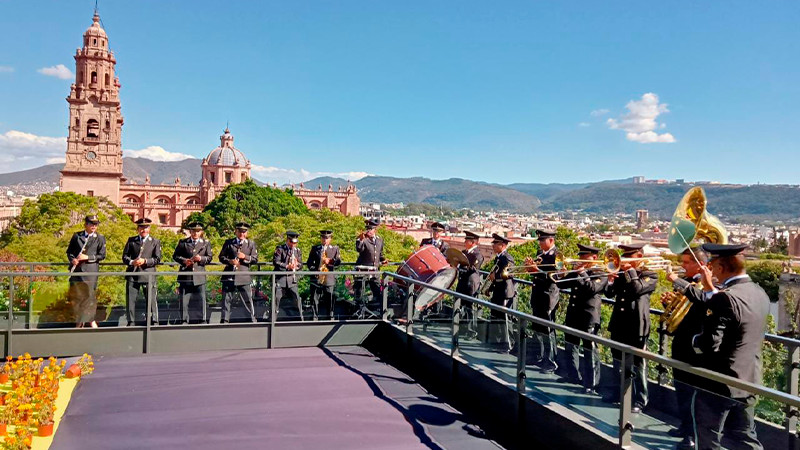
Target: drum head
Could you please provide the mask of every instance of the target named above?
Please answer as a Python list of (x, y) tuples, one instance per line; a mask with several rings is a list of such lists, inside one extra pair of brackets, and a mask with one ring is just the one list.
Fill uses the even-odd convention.
[[(418, 311), (421, 311), (440, 300), (444, 294), (435, 290), (427, 288), (422, 288), (416, 292), (415, 307)], [(435, 277), (426, 282), (440, 289), (447, 289), (452, 285), (456, 278), (458, 272), (453, 268), (448, 268), (436, 274)]]

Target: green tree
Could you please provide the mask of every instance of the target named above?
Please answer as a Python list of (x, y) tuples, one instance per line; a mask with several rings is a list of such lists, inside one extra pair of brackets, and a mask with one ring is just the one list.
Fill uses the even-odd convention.
[(778, 284), (779, 278), (782, 270), (780, 264), (765, 261), (753, 264), (749, 264), (747, 268), (747, 273), (753, 281), (760, 285), (766, 292), (772, 302), (777, 302), (779, 297), (778, 292), (779, 291)]
[(229, 185), (210, 203), (204, 209), (203, 213), (208, 213), (208, 217), (195, 215), (189, 217), (196, 220), (211, 220), (206, 225), (213, 226), (222, 237), (232, 232), (236, 223), (244, 220), (252, 225), (265, 225), (277, 218), (293, 214), (307, 214), (308, 210), (301, 199), (293, 195), (292, 191), (257, 185), (251, 178), (242, 183)]

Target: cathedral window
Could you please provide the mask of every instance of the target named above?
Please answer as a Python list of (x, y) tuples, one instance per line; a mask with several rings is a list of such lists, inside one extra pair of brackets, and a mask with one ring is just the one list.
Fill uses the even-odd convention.
[(247, 181), (248, 177), (246, 173), (242, 173), (241, 176), (241, 182), (243, 182)]
[(215, 183), (215, 173), (211, 172), (210, 175), (210, 179), (211, 183)]
[(232, 173), (230, 172), (226, 172), (225, 175), (225, 182), (227, 183), (231, 183), (232, 181)]
[(105, 74), (104, 77), (105, 81), (105, 85), (108, 86), (110, 85), (110, 76), (109, 74)]
[(87, 137), (99, 137), (99, 125), (98, 121), (94, 119), (90, 119), (87, 123)]
[(92, 71), (94, 72), (91, 73), (91, 82), (92, 84), (96, 84), (97, 82), (97, 72)]
[(159, 217), (159, 223), (163, 225), (167, 224), (167, 214), (159, 214), (158, 219)]
[(158, 204), (162, 204), (163, 205), (168, 203), (168, 200), (164, 198), (158, 198), (157, 201)]
[(97, 43), (97, 39), (93, 39), (93, 45), (96, 45)]

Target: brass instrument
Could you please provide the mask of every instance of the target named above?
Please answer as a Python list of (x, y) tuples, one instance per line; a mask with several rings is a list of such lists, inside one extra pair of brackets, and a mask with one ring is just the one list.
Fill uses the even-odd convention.
[[(728, 242), (727, 231), (720, 221), (706, 210), (707, 200), (703, 189), (698, 186), (691, 189), (686, 193), (679, 203), (672, 218), (668, 238), (668, 244), (671, 251), (676, 254), (680, 254), (690, 248), (693, 241), (698, 240), (704, 240), (709, 243), (724, 244)], [(686, 316), (692, 305), (686, 296), (677, 292), (667, 292), (662, 297), (662, 302), (666, 305), (664, 313), (660, 317), (661, 322), (666, 324), (667, 331), (672, 333)]]
[(505, 280), (511, 277), (510, 273), (506, 270), (502, 272), (499, 272), (497, 263), (495, 263), (490, 270), (480, 287), (479, 291), (482, 295), (487, 296), (489, 295), (489, 291), (491, 287), (493, 281), (490, 275), (494, 274), (494, 279), (497, 280), (498, 276)]
[(615, 273), (621, 270), (621, 264), (639, 262), (639, 267), (643, 269), (656, 271), (661, 270), (667, 270), (672, 267), (672, 262), (669, 260), (658, 256), (650, 257), (628, 258), (622, 258), (616, 250), (612, 249), (608, 249), (604, 254), (604, 259), (606, 270), (611, 273)]
[[(529, 257), (525, 258), (523, 265), (516, 265), (507, 267), (503, 274), (509, 275), (514, 274), (539, 273), (543, 273), (548, 274), (560, 271), (565, 267), (565, 259), (562, 253), (556, 252), (554, 264), (541, 264), (543, 258), (539, 257), (535, 259), (535, 260)], [(529, 269), (536, 268), (540, 268), (542, 267), (552, 267), (555, 269), (549, 270), (540, 270), (537, 272), (530, 272)]]
[[(321, 248), (320, 263), (319, 272), (329, 272), (326, 260), (328, 260), (325, 255), (326, 249), (326, 245)], [(326, 282), (327, 275), (323, 274), (319, 274), (317, 280), (318, 284), (322, 285)]]
[[(86, 240), (82, 246), (79, 252), (78, 257), (84, 253), (87, 246), (90, 238), (96, 237), (96, 233), (90, 233), (92, 234), (88, 234)], [(70, 268), (69, 273), (73, 273), (74, 271), (81, 262), (82, 261), (77, 261), (79, 262), (75, 264), (71, 264)]]

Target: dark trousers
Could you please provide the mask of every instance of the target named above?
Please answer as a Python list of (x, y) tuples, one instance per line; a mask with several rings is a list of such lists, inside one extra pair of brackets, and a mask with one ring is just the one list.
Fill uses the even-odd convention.
[[(354, 277), (354, 299), (357, 304), (359, 304), (365, 301), (368, 305), (375, 306), (382, 304), (381, 297), (381, 289), (379, 279), (373, 275), (368, 277)], [(363, 292), (365, 285), (368, 286), (372, 294), (372, 299), (362, 299)]]
[[(643, 408), (647, 404), (648, 398), (648, 387), (646, 375), (646, 363), (641, 357), (634, 357), (632, 370), (633, 404)], [(612, 350), (614, 372), (618, 375), (613, 376), (613, 380), (609, 385), (612, 390), (612, 395), (618, 397), (620, 387), (619, 383), (620, 379), (619, 375), (621, 372), (621, 356), (620, 351)], [(618, 341), (640, 348), (645, 349), (646, 345), (646, 338), (637, 343)]]
[(689, 374), (679, 370), (674, 370), (674, 382), (678, 412), (680, 423), (679, 430), (686, 435), (694, 435), (694, 429), (692, 411), (692, 405), (693, 399), (696, 389), (696, 379)]
[[(567, 369), (569, 377), (580, 381), (585, 388), (594, 389), (598, 386), (600, 377), (600, 365), (598, 349), (594, 342), (588, 340), (584, 340), (565, 333), (566, 349), (569, 359), (569, 363)], [(591, 334), (597, 335), (600, 327), (599, 324), (593, 324), (581, 330)], [(583, 351), (583, 364), (581, 367), (580, 354), (580, 347)], [(581, 348), (578, 344), (582, 344)]]
[(180, 305), (181, 313), (181, 319), (182, 323), (207, 323), (208, 318), (207, 314), (206, 285), (195, 285), (187, 283), (179, 283), (179, 290), (181, 301)]
[(94, 321), (96, 316), (97, 302), (95, 293), (97, 281), (70, 281), (68, 293), (68, 297), (73, 309), (74, 318), (76, 323), (84, 323)]
[[(533, 338), (538, 352), (534, 356), (534, 360), (541, 360), (543, 365), (547, 365), (554, 366), (556, 359), (556, 342), (557, 344), (555, 329), (533, 324)], [(534, 311), (533, 315), (540, 318), (551, 321), (555, 321), (556, 310), (549, 311)]]
[(236, 285), (224, 281), (222, 290), (223, 292), (223, 299), (221, 323), (228, 323), (233, 318), (233, 313), (237, 311), (232, 309), (233, 305), (237, 298), (241, 301), (242, 306), (245, 311), (241, 315), (253, 322), (255, 322), (254, 308), (252, 300), (251, 289), (250, 284), (242, 285)]
[(697, 450), (720, 449), (723, 433), (723, 428), (732, 445), (731, 449), (764, 449), (758, 439), (755, 431), (754, 412), (755, 402), (748, 403), (743, 400), (736, 400), (701, 390), (698, 390), (694, 397), (693, 412), (696, 435)]
[[(488, 338), (489, 344), (496, 344), (501, 346), (508, 350), (512, 349), (511, 328), (511, 319), (507, 314), (493, 310), (491, 311)], [(491, 298), (492, 303), (512, 309), (514, 308), (514, 298)]]
[[(130, 279), (126, 281), (126, 305), (127, 309), (126, 314), (128, 325), (132, 325), (137, 321), (136, 310), (136, 303), (140, 293), (142, 294), (145, 300), (145, 305), (149, 305), (151, 313), (151, 321), (158, 324), (158, 312), (155, 291), (155, 283), (134, 281)], [(142, 318), (140, 322), (147, 319)]]
[(464, 331), (468, 334), (474, 337), (477, 332), (477, 316), (476, 307), (473, 303), (462, 300), (461, 313), (460, 311), (461, 317), (460, 324), (465, 327)]
[(275, 298), (277, 302), (278, 311), (277, 320), (303, 320), (302, 311), (302, 301), (298, 291), (297, 285), (291, 286), (275, 286)]
[(314, 319), (327, 319), (332, 317), (334, 305), (334, 285), (319, 285), (312, 282), (310, 286), (310, 293)]

